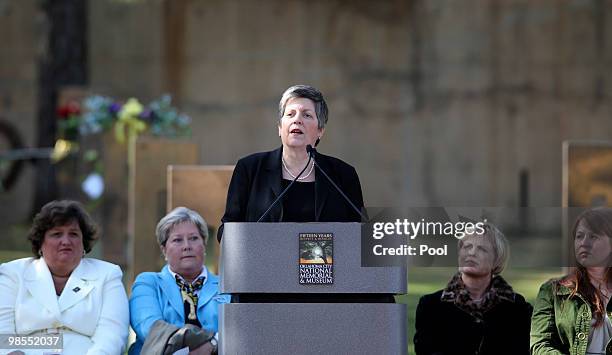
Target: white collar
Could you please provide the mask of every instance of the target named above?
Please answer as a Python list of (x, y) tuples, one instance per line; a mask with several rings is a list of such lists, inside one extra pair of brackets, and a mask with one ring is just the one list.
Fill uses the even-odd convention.
[[(206, 282), (208, 274), (207, 269), (205, 265), (204, 266), (203, 264), (201, 273), (192, 281), (192, 283), (196, 281), (198, 278), (202, 277), (204, 278), (204, 282)], [(181, 276), (182, 275), (175, 273), (171, 268), (169, 264), (168, 266), (168, 270), (173, 277), (174, 279), (178, 274), (178, 277), (184, 281), (186, 280)]]

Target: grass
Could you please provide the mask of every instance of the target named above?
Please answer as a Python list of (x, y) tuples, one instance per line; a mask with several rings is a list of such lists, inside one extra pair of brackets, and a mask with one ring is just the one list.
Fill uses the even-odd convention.
[[(407, 304), (408, 310), (408, 354), (414, 354), (414, 347), (413, 343), (415, 318), (416, 307), (421, 296), (437, 291), (445, 287), (452, 275), (456, 272), (456, 268), (453, 268), (415, 267), (408, 270), (408, 294), (396, 297), (397, 302)], [(526, 298), (528, 302), (533, 303), (539, 289), (540, 285), (551, 278), (561, 276), (562, 270), (558, 268), (536, 269), (519, 269), (505, 271), (502, 275), (515, 290)]]
[(10, 261), (21, 258), (33, 256), (31, 251), (27, 251), (27, 252), (22, 251), (6, 250), (0, 250), (0, 263), (2, 263)]

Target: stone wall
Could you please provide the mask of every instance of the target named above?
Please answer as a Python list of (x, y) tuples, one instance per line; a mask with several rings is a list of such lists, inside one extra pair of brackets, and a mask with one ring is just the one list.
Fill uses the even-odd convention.
[[(37, 86), (37, 72), (38, 60), (44, 48), (47, 30), (43, 12), (38, 6), (38, 1), (28, 0), (24, 1), (0, 1), (0, 73), (0, 120), (7, 121), (18, 130), (25, 146), (34, 146), (36, 142)], [(0, 226), (4, 233), (8, 233), (8, 226), (16, 223), (27, 222), (33, 197), (34, 171), (33, 166), (28, 164), (24, 168), (18, 182), (8, 191), (0, 191)], [(3, 138), (0, 142), (0, 152), (9, 148), (6, 142)]]
[[(193, 117), (193, 139), (200, 144), (202, 164), (232, 164), (240, 157), (255, 151), (272, 149), (279, 145), (276, 128), (276, 104), (284, 88), (296, 83), (309, 83), (323, 90), (330, 107), (330, 121), (319, 151), (342, 158), (357, 167), (368, 206), (394, 205), (399, 200), (414, 206), (519, 206), (519, 172), (528, 173), (530, 206), (558, 206), (561, 202), (561, 142), (566, 139), (610, 139), (612, 135), (611, 103), (612, 73), (607, 69), (611, 61), (612, 2), (600, 0), (588, 1), (492, 1), (476, 0), (456, 1), (388, 0), (384, 1), (222, 0), (128, 1), (89, 1), (91, 91), (119, 97), (136, 96), (147, 102), (171, 88), (181, 107)], [(30, 141), (34, 124), (36, 51), (43, 42), (35, 1), (0, 1), (0, 37), (4, 44), (0, 56), (0, 113), (18, 124)], [(30, 179), (27, 174), (16, 191), (0, 197), (1, 219), (13, 219), (28, 208)]]

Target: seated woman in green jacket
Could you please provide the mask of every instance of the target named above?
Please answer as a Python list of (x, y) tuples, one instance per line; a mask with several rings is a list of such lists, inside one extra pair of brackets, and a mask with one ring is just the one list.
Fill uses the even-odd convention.
[(612, 208), (595, 208), (584, 212), (579, 216), (574, 226), (573, 231), (576, 266), (570, 273), (561, 279), (548, 281), (540, 289), (533, 312), (531, 330), (531, 354), (569, 354), (574, 355), (597, 354), (612, 354), (612, 332), (610, 296), (612, 292), (611, 258), (612, 252)]

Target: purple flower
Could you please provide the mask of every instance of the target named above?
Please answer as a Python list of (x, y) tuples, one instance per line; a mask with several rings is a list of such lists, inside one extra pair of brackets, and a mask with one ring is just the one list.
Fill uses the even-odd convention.
[(149, 109), (145, 109), (140, 113), (139, 118), (140, 118), (145, 121), (150, 122), (152, 118), (152, 111)]
[(111, 114), (116, 115), (121, 109), (122, 105), (119, 103), (115, 102), (110, 106), (109, 110)]

